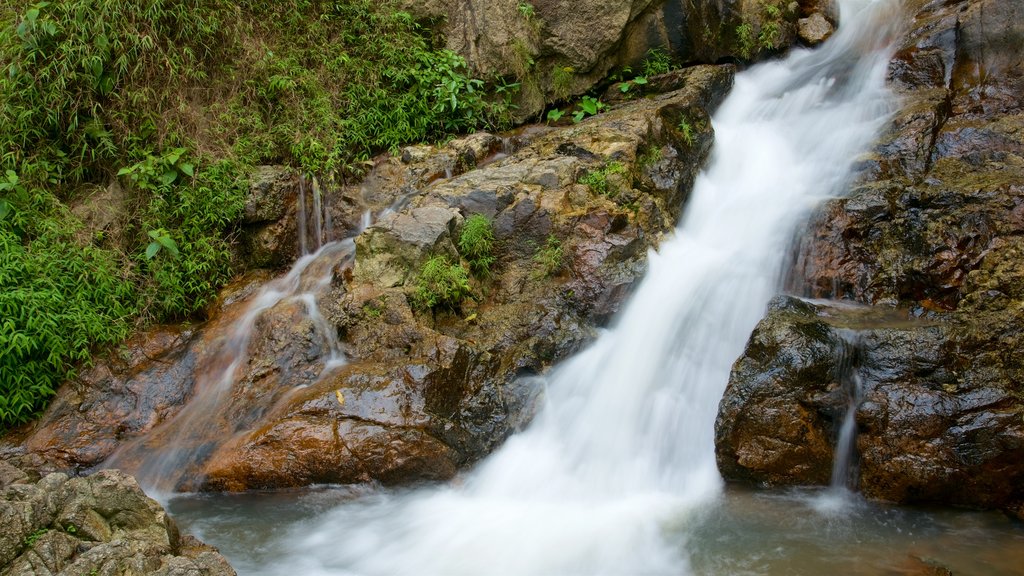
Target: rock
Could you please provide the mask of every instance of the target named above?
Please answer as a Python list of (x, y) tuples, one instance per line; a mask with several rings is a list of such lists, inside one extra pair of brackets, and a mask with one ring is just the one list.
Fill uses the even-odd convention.
[[(520, 120), (537, 116), (549, 104), (583, 94), (606, 78), (614, 70), (628, 68), (639, 74), (651, 50), (662, 50), (676, 63), (716, 63), (725, 60), (757, 60), (789, 47), (795, 40), (796, 20), (800, 13), (797, 2), (729, 0), (717, 2), (689, 2), (681, 0), (616, 0), (608, 2), (571, 2), (567, 0), (533, 0), (529, 2), (500, 2), (493, 0), (405, 0), (400, 4), (417, 18), (432, 24), (446, 39), (448, 48), (466, 58), (471, 72), (480, 77), (501, 77), (513, 79), (520, 84), (516, 114)], [(752, 30), (749, 43), (741, 46), (735, 30), (745, 22)], [(755, 41), (762, 32), (772, 41), (770, 49)]]
[(243, 211), (242, 224), (266, 223), (278, 221), (286, 215), (289, 205), (293, 203), (296, 192), (298, 177), (290, 168), (283, 166), (257, 166), (250, 176), (250, 187)]
[(79, 478), (70, 478), (63, 474), (50, 474), (36, 481), (29, 480), (29, 475), (8, 463), (0, 461), (0, 469), (20, 470), (17, 479), (0, 483), (0, 519), (4, 528), (0, 535), (0, 574), (13, 576), (43, 574), (101, 574), (124, 575), (147, 574), (187, 574), (199, 576), (234, 575), (234, 571), (216, 550), (191, 537), (181, 537), (175, 524), (158, 503), (146, 496), (130, 476), (110, 470)]
[(726, 478), (767, 485), (827, 484), (830, 477), (833, 444), (846, 408), (848, 377), (859, 383), (863, 399), (857, 409), (860, 490), (869, 497), (898, 502), (936, 502), (975, 507), (1014, 507), (1024, 500), (1024, 402), (1021, 398), (1020, 364), (1010, 358), (1022, 336), (1020, 309), (1010, 318), (1006, 314), (946, 313), (915, 321), (894, 311), (818, 305), (784, 297), (774, 300), (767, 315), (753, 333), (745, 351), (735, 365), (715, 423), (718, 464)]
[(798, 28), (798, 35), (801, 41), (810, 46), (815, 46), (823, 42), (829, 38), (834, 31), (833, 25), (820, 13), (813, 13), (808, 17), (799, 19), (797, 24)]
[(125, 242), (123, 227), (127, 220), (128, 199), (120, 184), (115, 180), (105, 187), (87, 187), (85, 193), (78, 195), (70, 205), (71, 213), (82, 222), (83, 226), (76, 234), (78, 240), (83, 243), (97, 243), (101, 245), (122, 248)]
[(356, 239), (356, 278), (369, 280), (387, 287), (402, 285), (413, 271), (417, 271), (426, 260), (433, 255), (458, 256), (453, 240), (455, 230), (461, 223), (462, 217), (448, 208), (437, 206), (424, 206), (405, 212), (387, 214), (377, 223)]

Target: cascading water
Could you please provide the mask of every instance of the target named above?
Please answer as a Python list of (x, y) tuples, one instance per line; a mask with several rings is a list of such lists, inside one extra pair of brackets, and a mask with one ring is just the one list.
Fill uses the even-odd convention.
[(830, 485), (833, 490), (855, 489), (857, 484), (856, 449), (856, 412), (863, 396), (861, 379), (857, 369), (858, 349), (860, 345), (858, 333), (852, 331), (843, 331), (839, 334), (843, 340), (840, 352), (842, 356), (839, 367), (840, 374), (838, 376), (842, 390), (845, 394), (845, 409), (838, 433), (834, 452), (832, 477)]
[(840, 0), (843, 28), (820, 51), (797, 51), (784, 61), (766, 64), (738, 76), (733, 92), (715, 116), (716, 146), (708, 170), (699, 177), (676, 237), (651, 256), (649, 272), (614, 327), (549, 376), (545, 407), (528, 430), (518, 435), (456, 485), (401, 494), (377, 493), (343, 504), (268, 545), (275, 563), (246, 568), (269, 574), (347, 574), (391, 576), (684, 574), (689, 571), (685, 548), (678, 545), (704, 502), (712, 502), (722, 489), (714, 458), (713, 423), (730, 368), (776, 287), (794, 229), (815, 203), (847, 187), (853, 160), (869, 146), (888, 114), (891, 99), (883, 84), (898, 15), (894, 1)]
[[(280, 304), (295, 302), (301, 304), (318, 337), (322, 342), (322, 364), (313, 378), (319, 378), (345, 363), (345, 356), (335, 330), (320, 312), (316, 297), (326, 293), (337, 266), (354, 256), (353, 238), (332, 242), (329, 212), (323, 202), (319, 184), (314, 178), (309, 185), (303, 177), (299, 183), (297, 220), (300, 256), (287, 274), (265, 285), (239, 309), (229, 310), (205, 330), (213, 333), (216, 344), (209, 349), (201, 350), (194, 375), (193, 396), (179, 413), (147, 434), (122, 446), (102, 464), (106, 468), (121, 468), (132, 471), (143, 485), (156, 494), (194, 488), (196, 480), (202, 478), (201, 467), (206, 458), (225, 442), (224, 431), (243, 429), (257, 415), (233, 413), (230, 408), (233, 393), (244, 373), (256, 324), (266, 313)], [(299, 377), (297, 385), (310, 384)]]

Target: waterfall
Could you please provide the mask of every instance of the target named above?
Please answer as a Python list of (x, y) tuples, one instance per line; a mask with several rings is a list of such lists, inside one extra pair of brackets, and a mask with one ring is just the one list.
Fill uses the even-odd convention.
[(860, 336), (853, 330), (841, 330), (839, 334), (841, 341), (837, 378), (845, 398), (844, 410), (835, 445), (833, 460), (833, 467), (830, 487), (834, 490), (856, 490), (858, 473), (856, 463), (856, 411), (862, 400), (863, 394), (861, 379), (858, 370), (858, 360), (860, 344)]
[[(132, 472), (149, 491), (156, 494), (193, 489), (202, 479), (202, 465), (218, 448), (232, 439), (224, 431), (245, 429), (259, 414), (232, 414), (232, 398), (245, 376), (256, 323), (280, 305), (301, 304), (321, 344), (322, 356), (315, 378), (322, 377), (347, 362), (335, 329), (322, 314), (317, 303), (317, 297), (328, 292), (335, 268), (347, 259), (354, 258), (354, 238), (331, 242), (331, 221), (318, 181), (299, 178), (296, 214), (300, 256), (287, 274), (266, 284), (240, 307), (240, 311), (226, 308), (222, 316), (204, 327), (205, 338), (214, 345), (198, 347), (192, 397), (181, 411), (146, 434), (123, 445), (101, 465), (105, 468), (121, 468)], [(282, 382), (293, 388), (310, 384), (300, 376)], [(287, 393), (288, 386), (282, 386), (281, 394)], [(270, 405), (273, 398), (269, 397), (264, 400)]]
[(396, 494), (381, 492), (336, 507), (274, 543), (279, 562), (256, 570), (270, 574), (338, 574), (368, 576), (678, 575), (687, 573), (686, 529), (722, 491), (714, 457), (713, 424), (731, 366), (777, 287), (795, 229), (817, 203), (848, 188), (855, 159), (868, 148), (887, 118), (892, 102), (884, 81), (897, 19), (894, 1), (840, 0), (844, 27), (817, 51), (796, 50), (785, 61), (769, 62), (737, 76), (734, 90), (712, 119), (717, 141), (708, 167), (699, 177), (675, 237), (650, 256), (649, 271), (617, 321), (588, 348), (549, 374), (544, 406), (533, 423), (454, 485)]

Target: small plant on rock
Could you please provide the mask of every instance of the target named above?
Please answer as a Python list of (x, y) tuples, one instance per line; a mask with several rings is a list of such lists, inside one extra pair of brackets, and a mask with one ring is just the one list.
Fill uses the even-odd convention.
[(453, 309), (458, 308), (463, 300), (471, 295), (469, 280), (466, 270), (459, 264), (453, 264), (445, 255), (431, 257), (423, 266), (418, 276), (416, 291), (413, 296), (413, 305), (422, 310), (434, 310), (438, 308)]
[(680, 119), (677, 126), (685, 143), (689, 146), (693, 146), (695, 142), (695, 137), (693, 128), (690, 122), (685, 117)]
[(632, 79), (622, 82), (619, 86), (619, 90), (624, 94), (628, 94), (634, 86), (640, 86), (648, 84), (648, 79), (644, 76), (638, 76)]
[(754, 42), (754, 38), (752, 26), (748, 23), (744, 22), (736, 27), (736, 37), (740, 51), (740, 55), (744, 58), (748, 59), (753, 55)]
[(541, 277), (549, 277), (554, 275), (561, 271), (564, 265), (564, 255), (561, 241), (553, 234), (548, 236), (544, 245), (538, 250), (533, 259), (534, 262), (539, 266), (539, 270), (536, 276)]
[(482, 214), (476, 214), (471, 216), (466, 220), (459, 238), (459, 251), (469, 264), (472, 272), (477, 276), (483, 278), (489, 275), (491, 266), (495, 260), (493, 253), (494, 243), (494, 235), (492, 221)]
[(663, 50), (658, 48), (652, 48), (647, 53), (643, 62), (643, 76), (652, 76), (668, 72), (671, 68), (671, 58), (669, 54)]
[(573, 114), (573, 122), (581, 122), (586, 116), (592, 116), (597, 114), (607, 106), (598, 100), (599, 99), (589, 96), (583, 96), (577, 106), (577, 110)]
[(555, 66), (552, 71), (552, 88), (556, 99), (561, 100), (566, 98), (570, 95), (572, 88), (572, 83), (575, 72), (574, 68), (570, 66)]
[(622, 174), (626, 172), (625, 166), (619, 162), (613, 161), (599, 169), (591, 171), (579, 179), (579, 183), (587, 185), (594, 194), (614, 196), (618, 193), (618, 187), (609, 181), (609, 175)]

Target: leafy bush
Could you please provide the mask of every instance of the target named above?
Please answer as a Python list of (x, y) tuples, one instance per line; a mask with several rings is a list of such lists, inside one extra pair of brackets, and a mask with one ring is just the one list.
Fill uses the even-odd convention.
[(88, 361), (92, 345), (117, 343), (127, 335), (134, 309), (135, 294), (132, 284), (123, 281), (118, 264), (109, 252), (78, 243), (73, 235), (74, 223), (63, 207), (47, 192), (21, 184), (14, 172), (8, 172), (1, 188), (8, 209), (0, 219), (0, 375), (0, 430), (26, 421), (41, 408), (63, 380), (73, 375), (75, 364)]
[(462, 301), (471, 294), (467, 272), (460, 264), (453, 264), (444, 256), (434, 256), (423, 265), (417, 280), (417, 287), (413, 299), (414, 306), (423, 310), (440, 308), (453, 309), (458, 308)]
[(468, 262), (473, 273), (480, 277), (488, 277), (490, 269), (495, 260), (493, 253), (494, 235), (492, 223), (490, 219), (480, 214), (475, 214), (466, 219), (458, 243), (460, 253)]

